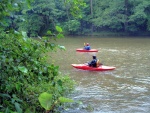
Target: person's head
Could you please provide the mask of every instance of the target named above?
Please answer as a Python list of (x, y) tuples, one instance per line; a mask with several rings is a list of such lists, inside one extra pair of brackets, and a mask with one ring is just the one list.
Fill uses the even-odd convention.
[(86, 46), (89, 46), (89, 43), (87, 43)]
[(93, 59), (96, 59), (96, 55), (93, 55)]

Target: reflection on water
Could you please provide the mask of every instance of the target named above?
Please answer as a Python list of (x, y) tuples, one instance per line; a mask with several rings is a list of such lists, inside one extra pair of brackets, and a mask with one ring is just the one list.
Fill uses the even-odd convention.
[[(65, 46), (67, 50), (65, 51), (59, 51), (52, 55), (55, 59), (54, 61), (56, 65), (60, 65), (60, 70), (62, 73), (66, 73), (70, 75), (78, 84), (76, 88), (76, 92), (72, 95), (74, 100), (82, 100), (83, 104), (82, 107), (71, 109), (65, 112), (68, 113), (86, 113), (90, 112), (95, 113), (124, 113), (128, 112), (133, 113), (146, 113), (150, 111), (150, 52), (150, 39), (146, 38), (101, 38), (91, 37), (93, 38), (85, 37), (75, 37), (73, 38), (67, 38), (58, 40), (58, 43)], [(104, 65), (115, 66), (116, 68), (115, 70), (111, 71), (100, 72), (88, 71), (79, 70), (72, 67), (71, 68), (71, 64), (76, 63), (84, 63), (91, 60), (93, 54), (96, 54), (97, 56)], [(82, 53), (76, 52), (76, 48), (82, 48), (84, 42), (90, 42), (92, 49), (97, 49), (100, 51), (97, 53)], [(90, 106), (94, 109), (91, 111), (89, 111), (83, 107), (84, 106)]]

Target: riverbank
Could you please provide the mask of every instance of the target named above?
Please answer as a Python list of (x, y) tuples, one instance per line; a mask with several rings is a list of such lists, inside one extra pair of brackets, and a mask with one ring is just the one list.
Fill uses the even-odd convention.
[(116, 36), (114, 37), (118, 36), (120, 37), (121, 36), (150, 36), (150, 32), (118, 32), (106, 31), (102, 31), (100, 32), (90, 32), (82, 34), (77, 34), (75, 35), (82, 36)]

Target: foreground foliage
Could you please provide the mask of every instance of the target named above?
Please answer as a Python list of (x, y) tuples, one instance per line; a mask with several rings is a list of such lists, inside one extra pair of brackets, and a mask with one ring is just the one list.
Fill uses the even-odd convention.
[(0, 41), (2, 42), (0, 46), (0, 52), (1, 64), (0, 68), (1, 72), (0, 79), (1, 86), (0, 87), (0, 100), (1, 106), (2, 111), (8, 112), (15, 111), (19, 112), (26, 111), (33, 111), (39, 112), (43, 111), (38, 101), (38, 96), (45, 91), (52, 95), (52, 99), (51, 103), (55, 102), (57, 99), (65, 95), (70, 92), (73, 88), (73, 84), (68, 76), (61, 76), (59, 73), (59, 67), (52, 64), (47, 64), (46, 62), (46, 58), (43, 54), (50, 50), (56, 49), (56, 45), (52, 44), (54, 43), (49, 43), (46, 37), (42, 43), (36, 40), (24, 37), (22, 39), (22, 35), (18, 33), (13, 33), (8, 35), (6, 33), (5, 38), (1, 38)]
[[(49, 64), (47, 62), (47, 58), (46, 53), (52, 51), (56, 50), (58, 48), (64, 49), (64, 47), (55, 45), (56, 44), (50, 41), (52, 37), (54, 39), (63, 37), (61, 28), (57, 26), (55, 27), (56, 33), (55, 37), (51, 36), (51, 38), (43, 37), (38, 40), (32, 39), (33, 38), (28, 38), (26, 32), (20, 31), (15, 30), (14, 25), (12, 21), (12, 16), (16, 11), (20, 11), (23, 3), (22, 1), (15, 0), (11, 0), (7, 1), (3, 0), (0, 3), (1, 4), (0, 11), (1, 9), (0, 16), (1, 21), (0, 24), (0, 112), (11, 113), (39, 113), (44, 112), (45, 105), (42, 104), (41, 97), (40, 95), (45, 94), (51, 95), (49, 102), (52, 106), (50, 108), (46, 108), (47, 112), (57, 111), (57, 108), (65, 102), (72, 102), (72, 100), (64, 97), (72, 91), (74, 87), (74, 83), (69, 76), (62, 76), (59, 72), (59, 66), (55, 66), (53, 63)], [(26, 0), (26, 5), (30, 5), (30, 0)], [(46, 32), (50, 35), (52, 35), (51, 31)], [(46, 96), (46, 100), (50, 96)], [(56, 103), (59, 99), (60, 103)]]

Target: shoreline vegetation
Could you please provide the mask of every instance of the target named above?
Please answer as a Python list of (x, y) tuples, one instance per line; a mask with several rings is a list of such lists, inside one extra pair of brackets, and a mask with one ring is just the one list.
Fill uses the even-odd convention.
[(150, 32), (137, 32), (133, 33), (125, 32), (111, 32), (107, 31), (103, 31), (101, 32), (91, 32), (84, 34), (68, 35), (71, 36), (107, 36), (105, 37), (110, 36), (130, 36), (137, 37), (142, 36), (146, 37), (150, 36)]

